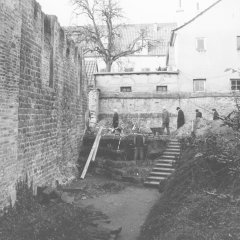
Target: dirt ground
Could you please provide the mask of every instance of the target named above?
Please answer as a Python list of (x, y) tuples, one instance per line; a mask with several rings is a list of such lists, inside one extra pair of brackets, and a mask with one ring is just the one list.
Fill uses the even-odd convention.
[[(117, 192), (107, 192), (93, 198), (82, 199), (77, 197), (74, 203), (82, 207), (87, 207), (91, 206), (102, 212), (108, 216), (111, 220), (111, 224), (115, 225), (122, 226), (122, 230), (118, 238), (120, 240), (136, 240), (140, 232), (140, 227), (144, 222), (151, 208), (159, 198), (159, 192), (155, 189), (149, 189), (142, 187), (128, 184), (125, 188)], [(108, 179), (98, 179), (98, 182), (104, 183)], [(91, 178), (90, 182), (95, 182), (93, 178)]]

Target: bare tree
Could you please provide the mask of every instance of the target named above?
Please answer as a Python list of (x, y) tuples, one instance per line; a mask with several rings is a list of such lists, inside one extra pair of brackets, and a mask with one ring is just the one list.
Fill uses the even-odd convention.
[(72, 0), (75, 7), (75, 13), (78, 15), (85, 15), (89, 21), (89, 24), (84, 26), (79, 27), (77, 31), (72, 34), (78, 34), (77, 41), (81, 43), (85, 42), (84, 51), (85, 53), (89, 52), (94, 53), (103, 58), (103, 59), (106, 64), (106, 70), (110, 72), (113, 63), (120, 58), (126, 56), (133, 54), (140, 51), (148, 44), (147, 39), (147, 29), (140, 29), (138, 36), (125, 46), (121, 42), (122, 30), (125, 26), (122, 24), (120, 24), (123, 19), (122, 9), (119, 6), (117, 0)]

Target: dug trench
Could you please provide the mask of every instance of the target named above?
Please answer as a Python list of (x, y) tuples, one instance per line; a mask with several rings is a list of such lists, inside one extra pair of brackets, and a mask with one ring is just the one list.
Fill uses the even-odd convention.
[[(145, 156), (143, 161), (133, 161), (132, 142), (131, 137), (124, 139), (120, 145), (119, 151), (113, 151), (118, 148), (119, 140), (116, 136), (115, 139), (102, 139), (95, 163), (91, 165), (85, 179), (77, 179), (70, 184), (65, 186), (57, 185), (57, 188), (45, 187), (39, 187), (37, 197), (33, 193), (32, 185), (28, 182), (28, 178), (22, 182), (17, 183), (17, 197), (15, 205), (8, 208), (0, 215), (0, 240), (7, 240), (11, 239), (18, 240), (41, 240), (46, 239), (57, 240), (109, 240), (113, 239), (126, 240), (135, 240), (139, 236), (141, 228), (152, 206), (156, 203), (159, 198), (159, 193), (157, 189), (145, 188), (142, 183), (144, 176), (148, 173), (154, 158), (159, 157), (164, 150), (167, 142), (167, 139), (148, 139), (146, 142)], [(93, 142), (94, 137), (86, 137), (81, 154), (85, 154), (82, 163), (85, 163), (89, 152)], [(79, 173), (83, 170), (79, 166)], [(119, 171), (123, 173), (119, 175)]]
[[(133, 141), (134, 135), (129, 134), (123, 137), (116, 135), (106, 135), (102, 137), (98, 149), (97, 154), (96, 161), (92, 162), (91, 163), (89, 171), (94, 174), (98, 174), (112, 178), (117, 180), (121, 180), (134, 183), (142, 183), (148, 174), (153, 165), (154, 160), (160, 156), (164, 151), (168, 142), (168, 138), (163, 136), (156, 137), (150, 136), (145, 136), (145, 143), (143, 151), (143, 156), (142, 160), (134, 160), (134, 145)], [(83, 145), (79, 161), (79, 172), (81, 172), (92, 147), (95, 137), (90, 135), (91, 136), (86, 136), (83, 140)]]
[[(92, 187), (92, 194), (88, 195), (89, 189), (85, 188), (87, 190), (85, 195), (81, 196), (75, 193), (75, 204), (82, 207), (93, 207), (109, 217), (113, 230), (122, 229), (116, 239), (123, 240), (134, 240), (139, 236), (141, 228), (151, 208), (159, 198), (159, 193), (157, 189), (147, 188), (143, 186), (143, 182), (152, 167), (155, 158), (159, 157), (165, 149), (168, 140), (163, 137), (155, 138), (150, 137), (146, 139), (146, 144), (144, 150), (144, 157), (142, 161), (134, 160), (134, 156), (133, 135), (129, 135), (121, 140), (119, 136), (104, 136), (101, 140), (97, 154), (96, 160), (90, 166), (86, 179), (77, 181), (71, 185), (69, 191), (73, 191), (79, 187), (85, 184)], [(81, 156), (86, 160), (94, 141), (94, 136), (88, 136), (84, 138)], [(107, 192), (96, 194), (96, 189), (104, 188), (108, 188)], [(79, 173), (83, 168), (83, 162), (81, 158)]]

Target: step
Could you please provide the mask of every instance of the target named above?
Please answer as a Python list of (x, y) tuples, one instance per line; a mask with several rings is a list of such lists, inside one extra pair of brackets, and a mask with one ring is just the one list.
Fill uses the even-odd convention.
[(172, 168), (173, 165), (170, 163), (171, 164), (167, 163), (157, 163), (153, 166), (157, 168), (163, 167), (161, 168)]
[(173, 159), (173, 160), (177, 158), (176, 155), (170, 155), (164, 154), (160, 156), (160, 159)]
[(168, 148), (171, 149), (181, 149), (181, 147), (179, 146), (174, 146), (176, 145), (170, 146), (169, 145), (165, 148), (168, 149)]
[(162, 167), (154, 167), (152, 170), (152, 172), (164, 171), (162, 172), (166, 171), (173, 172), (176, 170), (174, 168), (170, 168), (164, 167), (166, 168)]
[(172, 162), (170, 163), (175, 162), (177, 161), (175, 159), (167, 158), (160, 158), (156, 160), (155, 159), (154, 163), (160, 163), (158, 162), (167, 163)]
[(179, 147), (180, 149), (181, 145), (180, 144), (176, 144), (173, 143), (169, 144), (168, 143), (167, 147)]
[(151, 171), (150, 176), (163, 177), (167, 177), (171, 175), (173, 173), (169, 172), (152, 172)]
[(165, 152), (162, 153), (168, 152), (167, 153), (169, 152), (170, 154), (170, 152), (175, 154), (179, 154), (182, 152), (180, 150), (176, 149), (166, 149)]
[(180, 154), (181, 150), (180, 148), (168, 148), (168, 146), (165, 150), (165, 151), (178, 152), (179, 152)]
[(146, 181), (145, 180), (144, 185), (156, 187), (159, 185), (159, 181), (155, 181), (151, 180), (153, 181)]
[(164, 155), (166, 154), (167, 155), (180, 155), (180, 150), (179, 152), (175, 151), (166, 151), (165, 150)]
[(147, 177), (147, 180), (155, 181), (159, 181), (164, 180), (167, 178), (165, 177), (152, 176), (148, 176), (150, 177)]
[(156, 162), (154, 166), (158, 167), (162, 164), (168, 164), (168, 166), (172, 166), (171, 167), (177, 162), (173, 160), (160, 160)]

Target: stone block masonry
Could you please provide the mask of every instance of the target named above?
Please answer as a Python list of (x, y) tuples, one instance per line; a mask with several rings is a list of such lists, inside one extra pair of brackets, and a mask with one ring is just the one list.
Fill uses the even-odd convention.
[[(95, 73), (96, 85), (100, 92), (99, 103), (99, 119), (107, 118), (111, 120), (114, 108), (118, 109), (121, 118), (124, 122), (131, 121), (134, 123), (137, 122), (142, 126), (147, 127), (160, 127), (162, 124), (162, 110), (164, 105), (167, 108), (171, 115), (170, 125), (171, 131), (176, 130), (177, 120), (177, 114), (176, 107), (181, 107), (185, 114), (186, 122), (195, 119), (195, 110), (198, 109), (203, 113), (203, 117), (207, 119), (212, 119), (212, 108), (216, 108), (220, 115), (226, 116), (235, 109), (235, 105), (234, 96), (240, 97), (239, 93), (228, 92), (230, 91), (224, 88), (222, 92), (192, 92), (185, 89), (180, 90), (182, 87), (182, 82), (180, 81), (178, 72), (132, 72), (128, 73)], [(121, 91), (123, 87), (128, 87), (130, 91)]]
[(185, 116), (185, 121), (187, 122), (195, 119), (196, 114), (195, 110), (198, 109), (202, 112), (204, 118), (212, 121), (212, 109), (216, 108), (220, 115), (225, 116), (232, 112), (235, 108), (235, 104), (234, 97), (230, 96), (220, 96), (216, 97), (203, 95), (199, 97), (183, 96), (179, 98), (175, 97), (160, 96), (156, 97), (151, 97), (146, 94), (140, 98), (133, 95), (129, 97), (130, 93), (127, 97), (122, 95), (116, 98), (116, 95), (103, 97), (102, 98), (100, 94), (100, 104), (99, 119), (107, 119), (111, 120), (113, 115), (113, 110), (114, 108), (118, 109), (120, 115), (120, 119), (124, 121), (124, 122), (131, 121), (135, 123), (139, 122), (140, 126), (151, 128), (149, 127), (160, 127), (162, 124), (162, 107), (165, 106), (169, 111), (171, 116), (170, 121), (170, 131), (175, 131), (177, 126), (177, 113), (176, 109), (179, 105), (184, 112)]
[(82, 56), (73, 42), (67, 39), (55, 16), (48, 16), (43, 13), (39, 4), (34, 0), (1, 0), (0, 5), (0, 207), (7, 205), (10, 196), (14, 201), (15, 193), (15, 184), (17, 180), (27, 174), (29, 179), (33, 180), (34, 186), (54, 184), (56, 180), (66, 181), (74, 176), (72, 169), (74, 169), (79, 156), (79, 149), (85, 126), (84, 114), (88, 107), (87, 98), (87, 81), (84, 81), (82, 63)]

